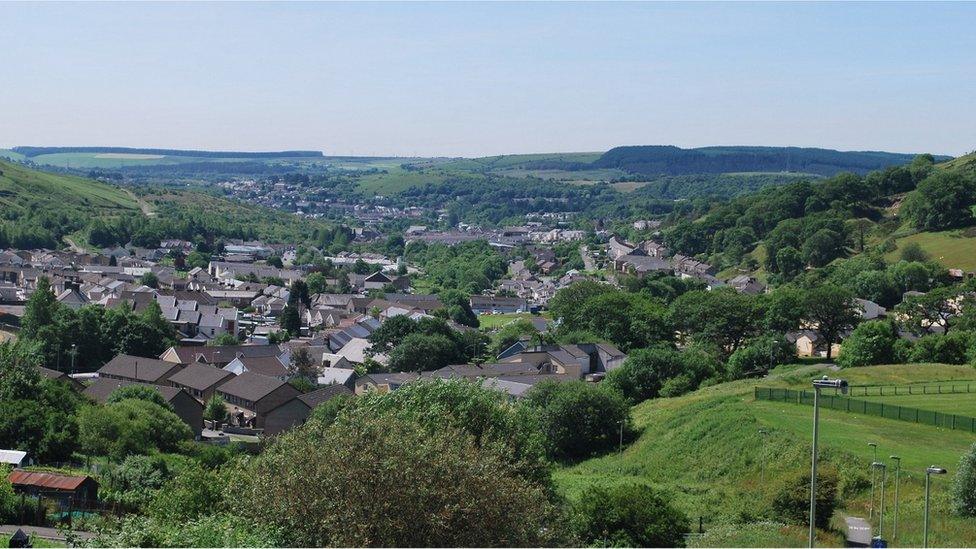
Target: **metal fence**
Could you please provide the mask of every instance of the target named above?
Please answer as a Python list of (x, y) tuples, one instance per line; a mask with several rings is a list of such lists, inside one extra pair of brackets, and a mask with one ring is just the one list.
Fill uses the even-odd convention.
[(860, 396), (899, 396), (935, 394), (962, 394), (976, 392), (976, 380), (959, 380), (955, 381), (898, 385), (858, 385), (849, 387), (849, 396), (853, 397)]
[[(889, 419), (899, 420), (976, 433), (976, 418), (884, 403), (861, 400), (836, 395), (820, 394), (820, 405), (826, 408), (881, 417)], [(814, 395), (813, 391), (801, 391), (786, 389), (756, 387), (754, 391), (756, 400), (788, 402), (809, 405), (813, 404)]]

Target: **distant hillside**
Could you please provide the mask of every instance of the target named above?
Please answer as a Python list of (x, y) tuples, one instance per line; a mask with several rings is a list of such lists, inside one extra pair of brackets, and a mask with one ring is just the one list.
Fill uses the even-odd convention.
[(976, 174), (976, 151), (975, 151), (968, 154), (945, 162), (939, 165), (942, 168), (951, 171), (958, 171), (972, 174)]
[(18, 164), (0, 161), (0, 205), (6, 208), (39, 210), (43, 208), (49, 208), (53, 210), (75, 210), (89, 214), (100, 214), (134, 212), (140, 211), (137, 202), (125, 191), (109, 185), (85, 178), (48, 173), (31, 169)]
[(19, 146), (10, 149), (29, 158), (50, 154), (77, 153), (84, 153), (118, 155), (143, 155), (203, 158), (258, 158), (262, 159), (283, 158), (323, 158), (323, 153), (319, 151), (296, 151), (262, 152), (216, 151), (159, 149), (149, 148), (107, 147), (43, 147)]
[[(684, 175), (709, 173), (762, 172), (798, 172), (829, 176), (848, 171), (862, 174), (889, 166), (905, 164), (913, 159), (915, 155), (907, 154), (866, 151), (848, 152), (825, 149), (788, 147), (753, 147), (739, 146), (684, 149), (672, 146), (626, 146), (612, 149), (595, 161), (591, 166), (599, 168), (618, 168), (632, 173), (645, 174)], [(939, 156), (936, 161), (947, 160), (951, 157)]]

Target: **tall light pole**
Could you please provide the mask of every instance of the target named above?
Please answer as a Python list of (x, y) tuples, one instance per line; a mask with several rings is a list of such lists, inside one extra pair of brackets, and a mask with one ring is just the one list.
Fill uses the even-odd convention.
[(897, 524), (899, 508), (899, 494), (900, 472), (900, 456), (892, 455), (889, 457), (896, 463), (895, 478), (895, 499), (894, 514), (892, 532), (892, 540), (895, 541), (897, 534)]
[(72, 343), (71, 348), (71, 369), (70, 373), (72, 376), (75, 372), (75, 359), (77, 352), (76, 344)]
[(619, 442), (618, 453), (622, 453), (624, 427), (625, 419), (624, 421), (623, 419), (619, 421), (620, 428), (619, 433)]
[(761, 484), (764, 484), (765, 454), (766, 452), (766, 439), (767, 431), (760, 428), (758, 432), (761, 438), (760, 470), (760, 478)]
[(928, 547), (928, 535), (929, 513), (930, 476), (933, 474), (939, 475), (943, 475), (947, 473), (947, 469), (931, 465), (926, 470), (925, 496), (923, 531), (923, 547)]
[(883, 539), (884, 502), (885, 498), (886, 469), (886, 465), (881, 462), (873, 462), (871, 467), (882, 470), (882, 480), (880, 494), (881, 501), (880, 504), (880, 508), (878, 530), (878, 539)]
[(869, 441), (868, 446), (872, 447), (873, 451), (873, 456), (871, 470), (871, 497), (869, 509), (869, 520), (873, 520), (874, 505), (875, 499), (875, 482), (876, 478), (875, 471), (873, 464), (877, 462), (877, 444)]
[(819, 406), (819, 401), (820, 389), (825, 388), (841, 389), (842, 394), (847, 394), (848, 386), (848, 382), (841, 379), (830, 380), (825, 374), (822, 378), (813, 380), (814, 399), (813, 435), (811, 461), (810, 500), (809, 517), (809, 547), (814, 547), (815, 541), (816, 507), (816, 495), (817, 477)]

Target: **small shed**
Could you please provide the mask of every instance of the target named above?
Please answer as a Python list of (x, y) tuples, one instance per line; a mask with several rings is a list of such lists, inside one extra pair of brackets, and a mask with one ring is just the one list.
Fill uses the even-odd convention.
[(60, 500), (66, 504), (68, 500), (92, 502), (97, 501), (98, 482), (89, 476), (79, 476), (48, 472), (39, 472), (20, 469), (15, 469), (7, 476), (15, 492), (34, 497), (46, 497)]

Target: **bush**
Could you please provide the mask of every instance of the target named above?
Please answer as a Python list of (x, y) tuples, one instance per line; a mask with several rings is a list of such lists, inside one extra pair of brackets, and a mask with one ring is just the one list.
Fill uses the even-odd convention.
[(947, 335), (936, 334), (927, 335), (919, 339), (913, 344), (910, 356), (910, 362), (920, 362), (954, 364), (966, 364), (969, 360), (968, 356), (969, 348), (973, 341), (973, 334), (969, 332), (951, 332)]
[(177, 449), (180, 441), (192, 438), (192, 431), (175, 413), (155, 403), (137, 399), (126, 399), (117, 403), (104, 406), (91, 406), (84, 409), (79, 413), (79, 440), (84, 451), (93, 455), (107, 455), (120, 460), (131, 454), (147, 454), (154, 450), (172, 451)]
[[(696, 346), (682, 352), (666, 346), (659, 346), (632, 352), (622, 366), (610, 372), (604, 383), (609, 387), (618, 391), (632, 403), (636, 403), (660, 396), (675, 396), (694, 389), (705, 379), (712, 376), (719, 364), (706, 352)], [(662, 391), (668, 381), (680, 377), (668, 385), (667, 393), (662, 395)]]
[(125, 458), (122, 463), (109, 469), (102, 477), (102, 484), (100, 493), (105, 501), (112, 503), (120, 504), (124, 509), (140, 510), (150, 503), (157, 492), (169, 478), (170, 474), (165, 462), (160, 457), (153, 457), (134, 455)]
[(214, 394), (207, 402), (204, 408), (203, 415), (203, 419), (224, 422), (228, 421), (229, 415), (224, 399), (220, 395)]
[[(809, 524), (810, 482), (809, 470), (804, 469), (788, 475), (780, 480), (775, 489), (772, 505), (772, 509), (777, 519), (794, 524)], [(823, 529), (828, 526), (837, 503), (838, 476), (835, 469), (823, 466), (818, 472), (816, 507), (816, 526)]]
[(241, 514), (284, 533), (286, 545), (307, 547), (318, 546), (543, 546), (553, 531), (545, 527), (551, 511), (545, 488), (519, 477), (497, 444), (477, 445), (471, 435), (450, 426), (426, 427), (384, 412), (369, 413), (365, 409), (356, 414), (341, 414), (336, 423), (326, 426), (314, 420), (282, 436), (258, 458), (246, 477), (251, 483), (239, 497)]
[(729, 357), (726, 367), (726, 379), (731, 380), (741, 379), (747, 373), (765, 371), (776, 365), (793, 362), (796, 355), (795, 348), (782, 337), (763, 336), (753, 339), (746, 345), (738, 349)]
[(967, 453), (962, 456), (952, 487), (952, 507), (954, 513), (961, 516), (972, 517), (976, 516), (976, 444), (974, 444)]
[(689, 532), (689, 519), (649, 486), (638, 484), (624, 484), (606, 488), (597, 486), (586, 489), (572, 508), (571, 526), (576, 537), (583, 545), (619, 547), (678, 547), (684, 544), (683, 535)]
[(546, 438), (549, 454), (555, 460), (574, 460), (608, 452), (616, 448), (619, 442), (621, 425), (629, 418), (629, 406), (626, 400), (620, 393), (605, 385), (594, 385), (579, 381), (565, 382), (552, 382), (546, 381), (537, 385), (530, 390), (526, 399), (527, 405), (535, 408), (543, 432)]
[(165, 400), (160, 392), (153, 387), (138, 385), (130, 385), (117, 388), (110, 394), (106, 400), (106, 404), (112, 404), (120, 402), (126, 399), (136, 399), (154, 403), (164, 408), (172, 410), (171, 405)]

